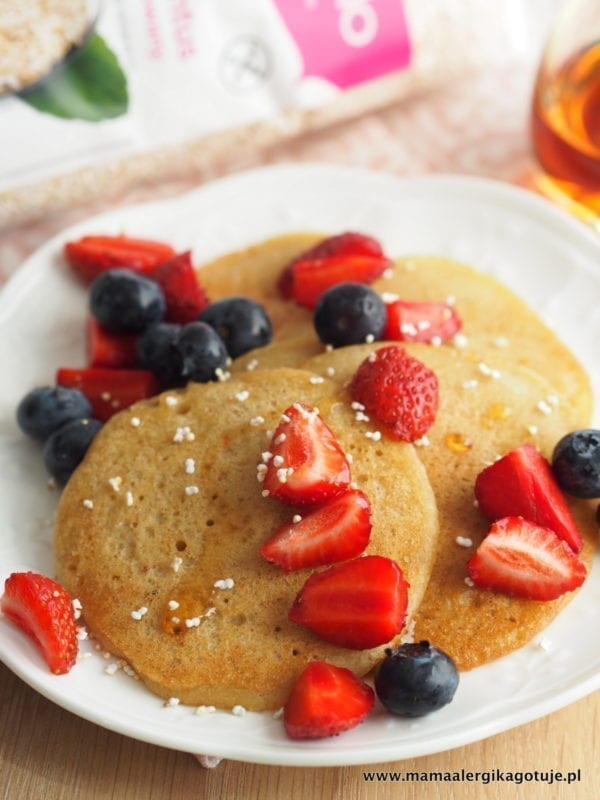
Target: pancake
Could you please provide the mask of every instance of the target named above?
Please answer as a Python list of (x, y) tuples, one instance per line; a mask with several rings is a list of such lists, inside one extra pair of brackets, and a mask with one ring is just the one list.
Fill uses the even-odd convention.
[[(308, 371), (284, 370), (254, 371), (222, 383), (196, 384), (139, 403), (113, 417), (96, 436), (84, 460), (69, 481), (60, 500), (55, 531), (55, 548), (59, 580), (81, 601), (86, 624), (105, 648), (127, 660), (151, 690), (164, 698), (177, 697), (182, 703), (230, 708), (238, 704), (253, 710), (276, 709), (286, 701), (291, 687), (310, 659), (324, 659), (364, 675), (383, 655), (383, 647), (358, 652), (329, 644), (286, 618), (293, 601), (312, 569), (286, 575), (259, 555), (259, 547), (279, 525), (290, 519), (294, 511), (275, 500), (262, 497), (255, 468), (284, 409), (296, 400), (316, 406), (352, 458), (352, 478), (371, 500), (373, 512), (373, 533), (367, 552), (388, 556), (398, 561), (410, 584), (410, 615), (414, 614), (425, 591), (437, 545), (436, 503), (424, 469), (412, 446), (399, 444), (384, 454), (378, 443), (366, 438), (334, 382), (311, 383)], [(131, 613), (145, 607), (148, 611), (136, 620)], [(187, 628), (184, 621), (196, 618), (200, 624)], [(169, 601), (179, 602), (179, 608), (169, 608)]]
[[(580, 399), (559, 393), (555, 386), (522, 362), (509, 348), (496, 350), (493, 363), (501, 377), (484, 376), (478, 367), (489, 354), (421, 344), (408, 344), (405, 348), (435, 371), (440, 383), (440, 405), (436, 420), (418, 451), (427, 471), (437, 501), (440, 527), (437, 555), (429, 584), (415, 619), (415, 639), (428, 639), (451, 655), (461, 670), (470, 669), (511, 652), (528, 642), (552, 620), (574, 595), (569, 593), (554, 601), (546, 602), (517, 599), (465, 585), (466, 564), (491, 525), (474, 505), (473, 487), (477, 474), (497, 457), (526, 442), (536, 445), (545, 456), (549, 458), (556, 442), (567, 432), (587, 425), (588, 419), (582, 416)], [(344, 386), (350, 381), (358, 365), (380, 344), (346, 347), (314, 357), (306, 362), (305, 367), (321, 374), (329, 374), (334, 370), (334, 379)], [(572, 500), (571, 505), (585, 541), (582, 558), (590, 567), (597, 539), (597, 530), (592, 503)], [(386, 459), (397, 443), (384, 434), (380, 443)], [(472, 546), (464, 548), (456, 542), (457, 537), (471, 538)]]
[[(534, 370), (552, 382), (558, 392), (565, 397), (576, 398), (583, 418), (591, 416), (592, 397), (587, 377), (574, 356), (524, 301), (495, 279), (468, 266), (438, 256), (408, 256), (396, 260), (391, 269), (371, 285), (379, 294), (390, 293), (408, 300), (443, 301), (451, 296), (464, 323), (463, 333), (483, 356), (488, 349), (495, 353), (498, 348), (496, 341), (508, 341), (519, 364)], [(201, 267), (199, 275), (210, 297), (214, 299), (233, 294), (243, 294), (263, 304), (274, 322), (274, 342), (312, 335), (317, 340), (312, 327), (312, 313), (293, 302), (282, 299), (278, 293), (277, 280), (282, 269), (291, 260), (323, 238), (325, 234), (309, 233), (296, 233), (269, 239), (245, 250), (229, 254)], [(257, 353), (246, 357), (246, 362), (255, 357), (261, 360)]]
[(312, 325), (312, 315), (310, 311), (281, 297), (277, 285), (278, 278), (284, 266), (303, 252), (325, 237), (321, 234), (309, 233), (297, 233), (272, 238), (243, 250), (229, 253), (201, 266), (198, 273), (201, 282), (211, 300), (219, 299), (227, 296), (240, 295), (256, 300), (265, 307), (271, 319), (276, 339), (293, 337), (308, 324)]
[(388, 292), (407, 300), (443, 301), (451, 296), (464, 324), (462, 332), (484, 358), (490, 353), (490, 364), (499, 342), (509, 348), (517, 364), (534, 370), (551, 382), (562, 397), (578, 403), (582, 418), (591, 418), (593, 402), (589, 379), (574, 355), (528, 305), (497, 280), (468, 266), (445, 258), (430, 256), (415, 256), (396, 260), (387, 277), (378, 279), (371, 287), (379, 293)]
[(319, 341), (314, 333), (310, 332), (298, 337), (277, 339), (269, 345), (252, 350), (234, 360), (230, 367), (230, 371), (234, 374), (242, 373), (256, 369), (278, 369), (282, 367), (293, 368), (298, 368), (310, 358), (326, 351), (325, 346)]

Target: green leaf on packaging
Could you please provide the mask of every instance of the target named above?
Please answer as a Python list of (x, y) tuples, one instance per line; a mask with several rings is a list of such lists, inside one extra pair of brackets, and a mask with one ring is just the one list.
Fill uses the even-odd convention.
[(128, 97), (127, 80), (115, 54), (98, 34), (94, 34), (72, 60), (35, 87), (20, 93), (21, 99), (40, 112), (46, 113), (66, 119), (77, 119), (95, 122), (120, 116), (126, 112), (128, 107)]

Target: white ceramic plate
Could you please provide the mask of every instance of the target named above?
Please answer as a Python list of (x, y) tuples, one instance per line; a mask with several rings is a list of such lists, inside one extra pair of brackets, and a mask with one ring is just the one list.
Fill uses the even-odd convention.
[[(32, 256), (0, 294), (0, 362), (2, 366), (0, 424), (0, 581), (17, 569), (32, 568), (52, 575), (51, 526), (58, 493), (48, 491), (39, 448), (22, 437), (14, 424), (14, 410), (21, 396), (34, 386), (53, 381), (55, 367), (84, 364), (83, 331), (87, 294), (66, 271), (60, 256), (62, 242), (92, 232), (125, 233), (163, 239), (182, 249), (192, 247), (196, 263), (275, 234), (302, 229), (336, 232), (348, 229), (364, 230), (380, 238), (389, 254), (428, 253), (457, 258), (497, 276), (538, 310), (572, 348), (592, 374), (597, 388), (600, 382), (600, 243), (581, 225), (536, 196), (508, 186), (471, 178), (433, 177), (403, 180), (381, 174), (321, 165), (278, 166), (236, 175), (174, 200), (118, 210), (84, 222), (52, 240)], [(548, 713), (600, 687), (600, 638), (597, 634), (600, 603), (600, 571), (597, 567), (578, 596), (541, 637), (516, 653), (463, 675), (454, 702), (431, 716), (408, 722), (378, 711), (363, 725), (338, 737), (311, 743), (296, 743), (285, 738), (282, 723), (268, 714), (250, 713), (241, 718), (224, 711), (202, 718), (186, 707), (165, 708), (160, 700), (121, 672), (111, 677), (104, 672), (107, 662), (85, 642), (81, 650), (94, 653), (64, 677), (52, 677), (29, 640), (0, 618), (0, 657), (15, 673), (45, 696), (74, 713), (120, 733), (170, 748), (263, 763), (314, 766), (380, 762), (433, 753), (478, 740)]]

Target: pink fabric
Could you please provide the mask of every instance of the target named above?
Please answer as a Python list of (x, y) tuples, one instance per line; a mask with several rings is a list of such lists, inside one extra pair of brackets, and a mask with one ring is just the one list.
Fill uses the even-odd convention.
[(328, 162), (370, 168), (402, 176), (436, 172), (474, 174), (509, 181), (522, 181), (532, 166), (528, 130), (529, 106), (534, 69), (515, 63), (498, 72), (476, 75), (467, 80), (399, 103), (379, 112), (368, 114), (348, 122), (261, 153), (238, 153), (228, 162), (193, 180), (128, 193), (115, 202), (108, 204), (100, 202), (3, 233), (0, 238), (0, 281), (6, 280), (25, 258), (51, 236), (73, 223), (112, 207), (179, 194), (200, 183), (243, 168), (286, 161)]

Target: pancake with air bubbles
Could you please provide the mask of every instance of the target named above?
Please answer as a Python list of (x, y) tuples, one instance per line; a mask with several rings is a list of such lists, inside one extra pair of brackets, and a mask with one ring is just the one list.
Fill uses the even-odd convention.
[[(411, 301), (453, 301), (464, 323), (462, 334), (484, 358), (503, 344), (508, 347), (519, 365), (534, 370), (552, 383), (560, 394), (578, 402), (582, 419), (591, 417), (592, 398), (588, 379), (575, 357), (529, 306), (499, 281), (469, 266), (438, 256), (406, 256), (395, 260), (390, 268), (371, 287), (385, 298), (398, 297)], [(275, 333), (274, 342), (308, 336), (313, 337), (311, 356), (318, 345), (312, 324), (312, 312), (280, 297), (277, 281), (282, 269), (293, 259), (325, 237), (316, 233), (296, 233), (270, 239), (256, 244), (245, 250), (229, 254), (201, 267), (199, 276), (210, 297), (214, 299), (233, 294), (243, 294), (263, 304), (272, 318)], [(286, 365), (293, 366), (303, 363), (296, 349), (296, 359)]]
[[(415, 639), (428, 639), (451, 655), (461, 669), (469, 669), (509, 653), (527, 642), (547, 625), (574, 595), (569, 593), (554, 601), (546, 602), (517, 599), (468, 585), (466, 565), (491, 525), (474, 504), (473, 486), (478, 473), (500, 456), (526, 442), (534, 444), (546, 457), (550, 457), (555, 444), (566, 432), (586, 426), (578, 399), (560, 394), (554, 385), (524, 364), (507, 348), (496, 349), (490, 370), (480, 371), (484, 355), (473, 351), (419, 344), (407, 344), (407, 351), (430, 367), (439, 379), (440, 404), (435, 423), (417, 448), (427, 472), (437, 501), (440, 529), (437, 554), (429, 584), (416, 616)], [(341, 387), (347, 386), (360, 363), (379, 345), (349, 346), (308, 359), (304, 367), (321, 374), (332, 374)], [(598, 535), (594, 504), (572, 499), (570, 504), (585, 541), (582, 558), (590, 568)], [(386, 454), (392, 452), (397, 443), (384, 435), (380, 443)], [(373, 420), (363, 424), (373, 427)]]
[(259, 555), (259, 548), (280, 524), (290, 519), (295, 510), (262, 495), (256, 468), (285, 407), (297, 401), (316, 407), (352, 458), (352, 478), (372, 501), (373, 531), (367, 551), (396, 559), (410, 584), (410, 616), (417, 610), (433, 565), (438, 533), (435, 501), (424, 469), (413, 447), (403, 443), (386, 452), (365, 435), (334, 381), (312, 382), (309, 371), (283, 370), (252, 371), (224, 383), (195, 384), (137, 404), (113, 417), (99, 433), (61, 496), (55, 531), (55, 548), (59, 579), (71, 594), (81, 600), (86, 624), (105, 648), (127, 660), (150, 689), (165, 698), (176, 697), (183, 703), (231, 708), (236, 704), (255, 710), (279, 708), (286, 700), (292, 685), (309, 660), (322, 659), (364, 675), (383, 655), (383, 647), (358, 652), (329, 644), (286, 618), (293, 601), (312, 569), (286, 575)]
[[(473, 505), (473, 484), (478, 473), (492, 460), (529, 440), (549, 458), (557, 441), (569, 431), (589, 427), (593, 403), (589, 378), (573, 354), (522, 300), (496, 280), (469, 267), (440, 257), (417, 256), (398, 259), (371, 287), (386, 299), (453, 302), (463, 321), (461, 334), (442, 346), (406, 344), (407, 350), (430, 366), (440, 378), (441, 405), (437, 420), (419, 451), (436, 495), (440, 520), (439, 547), (430, 584), (417, 616), (416, 637), (428, 638), (452, 654), (462, 668), (470, 668), (508, 653), (527, 642), (550, 622), (573, 595), (544, 603), (513, 599), (465, 585), (466, 563), (489, 526)], [(289, 366), (310, 368), (345, 386), (364, 357), (374, 348), (360, 345), (327, 353), (313, 330), (310, 312), (278, 297), (275, 286), (280, 271), (291, 258), (324, 237), (301, 234), (270, 240), (254, 246), (249, 260), (244, 252), (227, 257), (236, 281), (254, 283), (254, 275), (262, 275), (258, 297), (286, 323), (277, 328), (273, 345), (251, 352), (234, 362), (233, 372)], [(572, 501), (573, 509), (585, 539), (584, 560), (590, 565), (598, 531), (591, 503)], [(386, 436), (380, 444), (386, 453), (395, 446)], [(456, 544), (458, 538), (472, 541), (470, 548)]]

